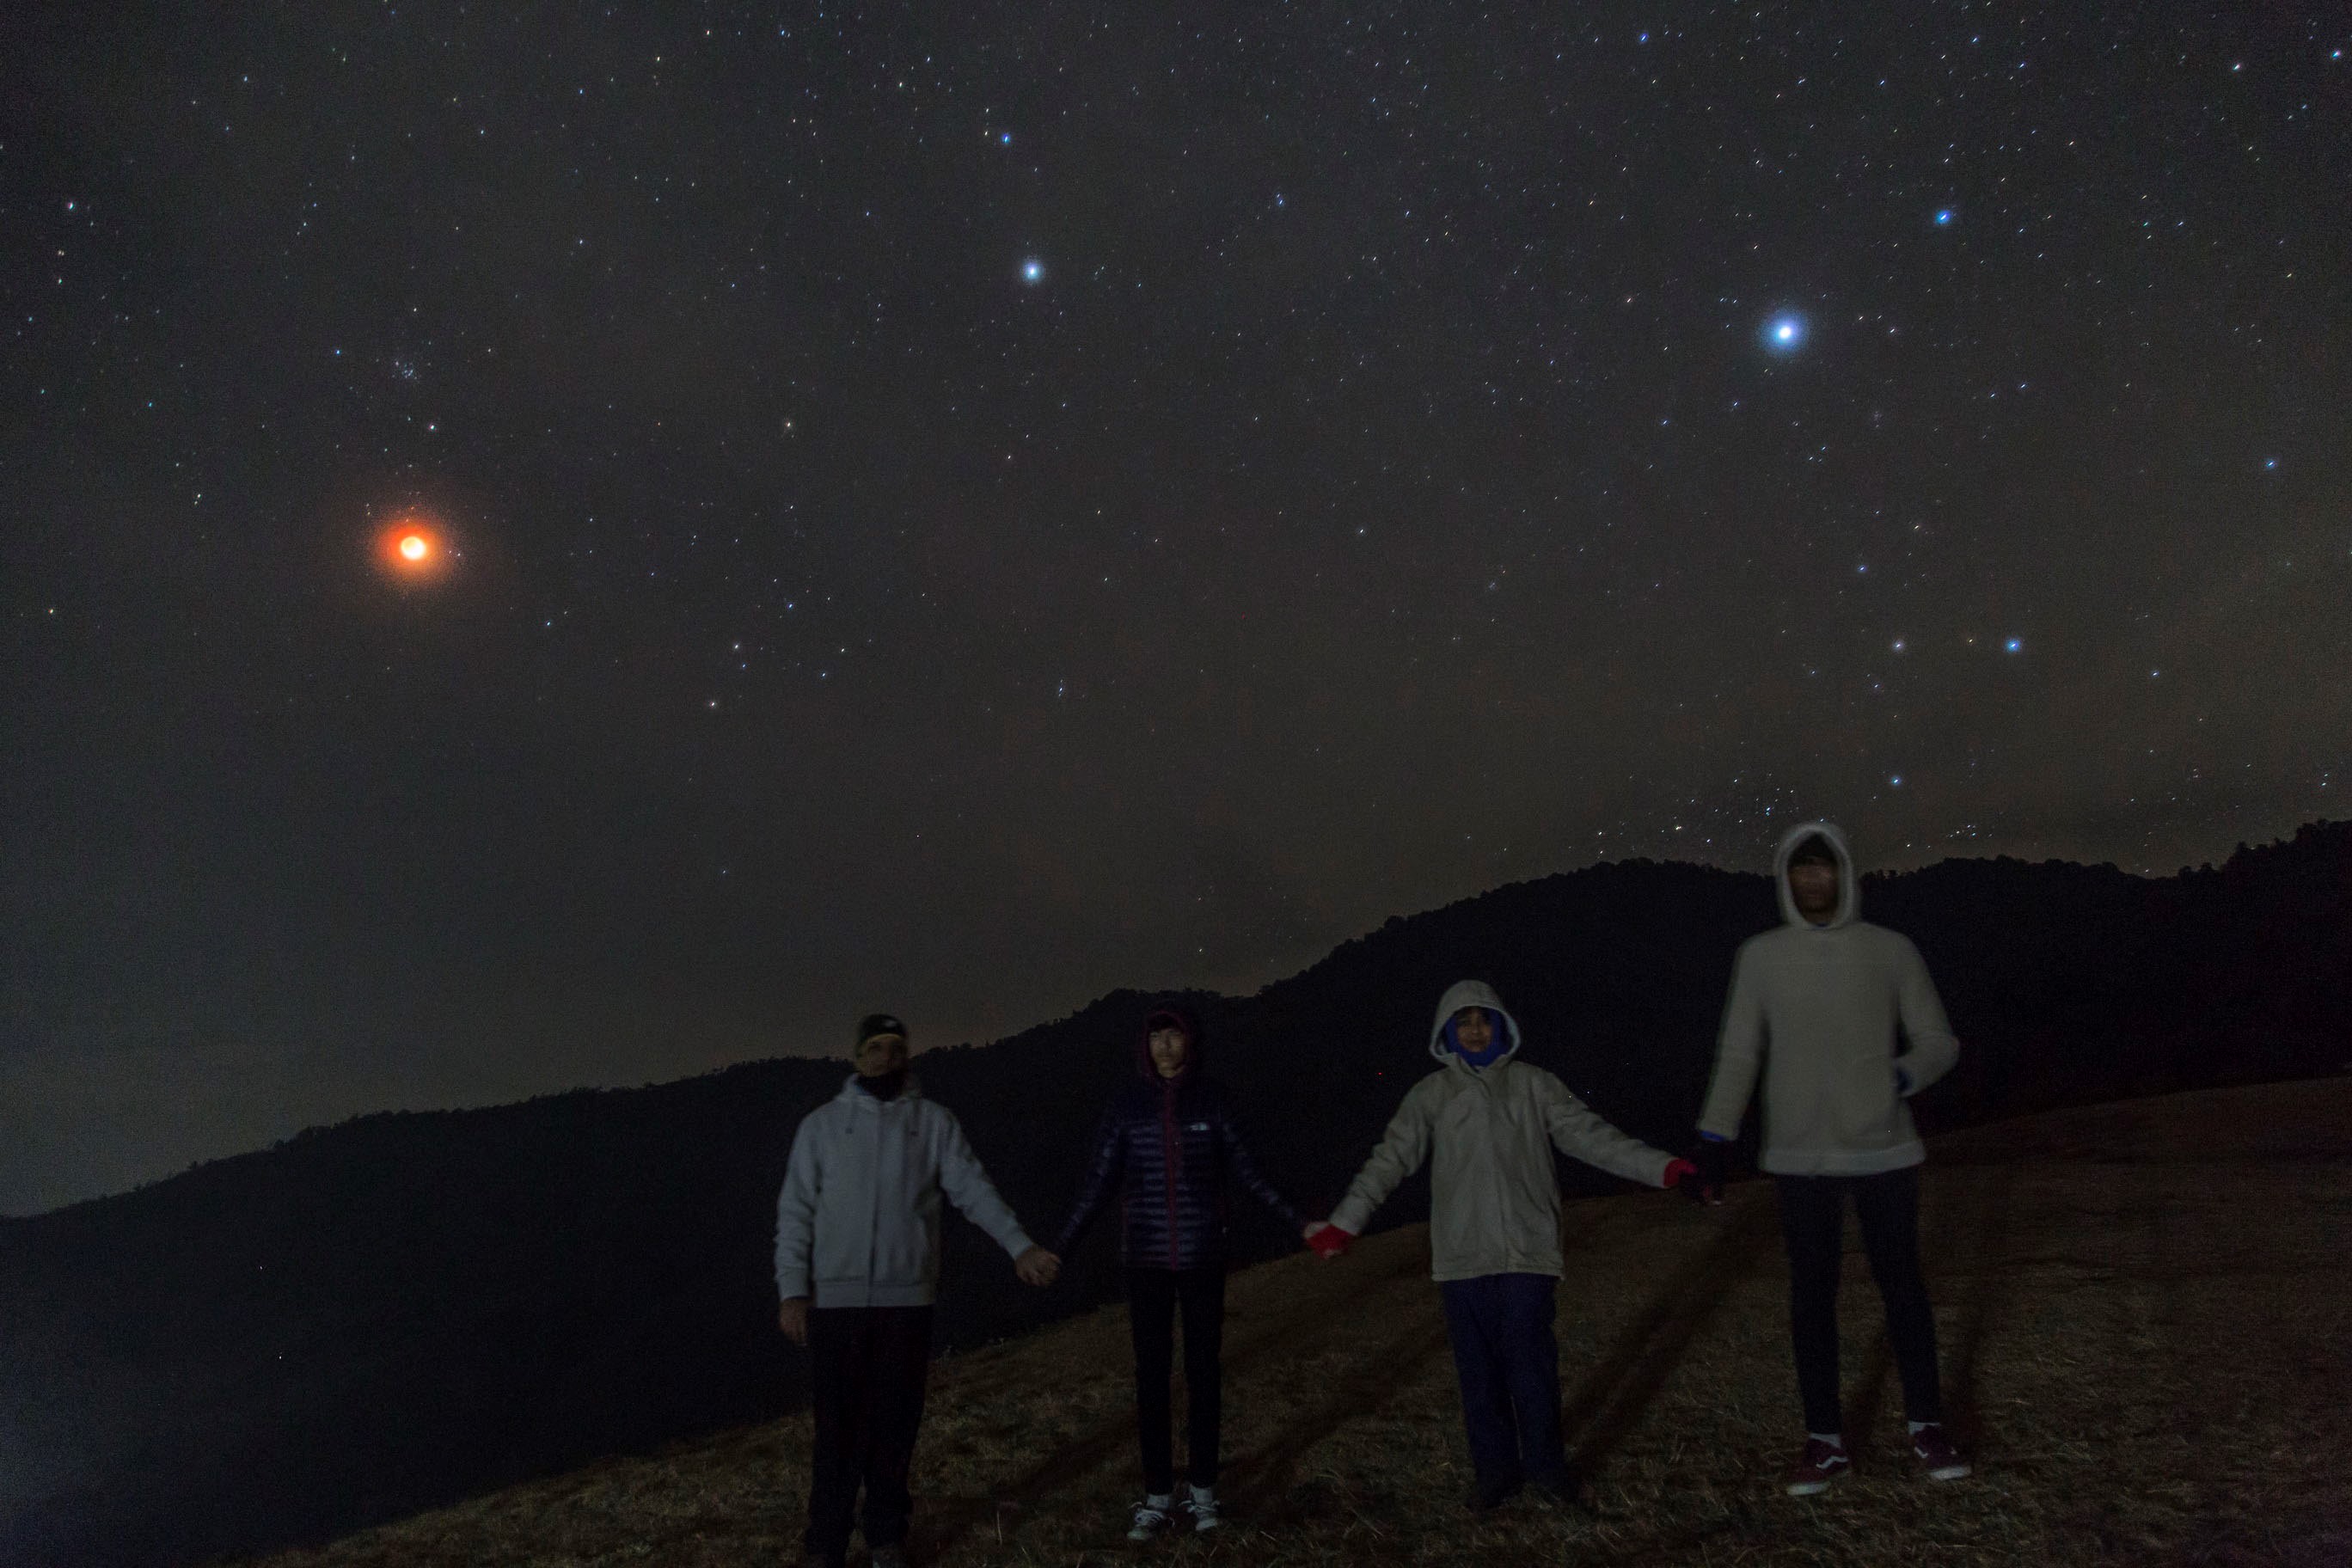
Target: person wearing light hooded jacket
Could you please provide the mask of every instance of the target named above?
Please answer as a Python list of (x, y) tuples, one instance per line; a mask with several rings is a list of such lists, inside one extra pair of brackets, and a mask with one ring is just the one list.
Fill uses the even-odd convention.
[(942, 1247), (943, 1197), (1006, 1251), (1024, 1283), (1042, 1289), (1057, 1277), (1059, 1259), (1033, 1242), (985, 1173), (954, 1114), (926, 1096), (908, 1063), (908, 1027), (893, 1016), (874, 1013), (857, 1024), (852, 1075), (836, 1096), (807, 1115), (796, 1129), (777, 1203), (774, 1260), (781, 1331), (808, 1351), (814, 1436), (804, 1563), (811, 1568), (843, 1568), (853, 1522), (862, 1525), (873, 1568), (907, 1568), (905, 1542), (911, 1510), (908, 1476), (923, 1410)]
[(1327, 1258), (1339, 1254), (1401, 1182), (1428, 1160), (1432, 1169), (1431, 1249), (1456, 1364), (1475, 1483), (1467, 1501), (1475, 1511), (1492, 1509), (1526, 1486), (1552, 1502), (1574, 1500), (1560, 1426), (1555, 1287), (1564, 1269), (1554, 1149), (1628, 1180), (1698, 1195), (1694, 1166), (1619, 1131), (1583, 1104), (1553, 1074), (1518, 1059), (1522, 1031), (1491, 986), (1464, 980), (1444, 994), (1433, 1024), (1429, 1051), (1441, 1067), (1412, 1088), (1328, 1222), (1309, 1242)]
[(1928, 1478), (1949, 1481), (1969, 1472), (1943, 1434), (1933, 1314), (1920, 1269), (1917, 1236), (1918, 1168), (1926, 1155), (1906, 1101), (1951, 1069), (1959, 1051), (1922, 957), (1907, 937), (1859, 920), (1859, 888), (1849, 847), (1836, 826), (1817, 821), (1791, 828), (1778, 844), (1773, 875), (1783, 923), (1744, 942), (1736, 960), (1695, 1155), (1709, 1194), (1721, 1188), (1726, 1145), (1738, 1135), (1749, 1098), (1762, 1079), (1762, 1170), (1773, 1175), (1791, 1272), (1791, 1336), (1808, 1436), (1803, 1454), (1786, 1483), (1791, 1495), (1817, 1494), (1851, 1466), (1842, 1435), (1836, 1313), (1844, 1209), (1850, 1198), (1858, 1213), (1866, 1254), (1885, 1302), (1888, 1337), (1901, 1374), (1916, 1459)]

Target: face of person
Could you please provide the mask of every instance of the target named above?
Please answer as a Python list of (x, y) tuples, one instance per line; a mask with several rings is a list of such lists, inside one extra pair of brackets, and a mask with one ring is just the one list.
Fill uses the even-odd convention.
[(1812, 922), (1826, 921), (1835, 915), (1839, 900), (1839, 870), (1833, 863), (1809, 860), (1791, 864), (1787, 873), (1792, 899), (1801, 915)]
[(854, 1060), (856, 1071), (861, 1077), (873, 1078), (886, 1077), (904, 1067), (907, 1060), (907, 1047), (905, 1037), (896, 1034), (881, 1034), (870, 1037), (856, 1047)]
[(1149, 1037), (1150, 1054), (1159, 1074), (1165, 1079), (1174, 1079), (1181, 1072), (1189, 1056), (1189, 1042), (1183, 1029), (1171, 1026), (1153, 1030)]
[(1473, 1053), (1483, 1052), (1492, 1044), (1495, 1037), (1494, 1026), (1486, 1011), (1478, 1007), (1467, 1007), (1454, 1014), (1453, 1021), (1455, 1040), (1461, 1048)]

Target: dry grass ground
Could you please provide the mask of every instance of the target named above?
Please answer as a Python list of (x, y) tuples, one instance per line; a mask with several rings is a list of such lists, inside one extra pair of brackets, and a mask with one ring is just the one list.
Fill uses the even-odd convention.
[[(1940, 1487), (1912, 1476), (1874, 1291), (1852, 1249), (1843, 1300), (1846, 1386), (1859, 1472), (1822, 1500), (1790, 1500), (1775, 1485), (1798, 1426), (1785, 1336), (1785, 1270), (1768, 1186), (1748, 1183), (1723, 1209), (1701, 1214), (1664, 1194), (1633, 1194), (1573, 1205), (1559, 1331), (1570, 1445), (1591, 1478), (1594, 1515), (1559, 1515), (1520, 1503), (1475, 1521), (1458, 1506), (1468, 1479), (1450, 1360), (1420, 1227), (1376, 1237), (1330, 1266), (1302, 1255), (1234, 1276), (1227, 1342), (1228, 1528), (1216, 1537), (1129, 1547), (1121, 1534), (1136, 1481), (1125, 1314), (1116, 1308), (938, 1366), (917, 1469), (919, 1563), (985, 1564), (2183, 1564), (2334, 1568), (2352, 1564), (2352, 1468), (2346, 1462), (2352, 1376), (2352, 1080), (2204, 1093), (2061, 1113), (1941, 1140), (1927, 1170), (1923, 1221), (1954, 1427), (1979, 1465), (1975, 1479)], [(631, 1563), (728, 1568), (795, 1562), (809, 1438), (805, 1416), (509, 1490), (270, 1563), (276, 1568), (548, 1568)]]

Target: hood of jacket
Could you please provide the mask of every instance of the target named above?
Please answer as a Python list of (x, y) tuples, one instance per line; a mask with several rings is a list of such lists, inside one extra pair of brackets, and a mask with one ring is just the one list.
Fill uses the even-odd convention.
[[(1785, 924), (1804, 929), (1838, 929), (1858, 919), (1859, 889), (1850, 848), (1841, 829), (1828, 821), (1814, 821), (1792, 826), (1781, 838), (1775, 854), (1773, 876), (1780, 910)], [(1835, 858), (1839, 874), (1839, 900), (1836, 911), (1823, 926), (1817, 928), (1797, 910), (1787, 879), (1792, 852), (1807, 838), (1818, 836), (1829, 844)]]
[(1516, 1020), (1504, 1006), (1494, 988), (1482, 981), (1467, 980), (1452, 984), (1441, 998), (1432, 1026), (1430, 1054), (1443, 1064), (1461, 1063), (1465, 1070), (1475, 1071), (1446, 1045), (1444, 1028), (1454, 1014), (1466, 1007), (1476, 1006), (1500, 1018), (1505, 1034), (1505, 1048), (1491, 1066), (1497, 1066), (1515, 1056), (1521, 1044), (1521, 1034)]
[(1200, 1077), (1202, 1070), (1203, 1037), (1196, 1014), (1181, 1005), (1172, 1004), (1154, 1007), (1144, 1019), (1136, 1036), (1135, 1058), (1138, 1075), (1154, 1083), (1163, 1083), (1150, 1050), (1150, 1035), (1171, 1023), (1183, 1030), (1188, 1043), (1185, 1062), (1173, 1082), (1180, 1086)]

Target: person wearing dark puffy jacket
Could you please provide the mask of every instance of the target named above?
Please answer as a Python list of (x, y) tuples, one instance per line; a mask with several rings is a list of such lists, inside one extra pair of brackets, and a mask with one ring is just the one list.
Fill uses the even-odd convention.
[[(1186, 1009), (1167, 1006), (1147, 1016), (1136, 1047), (1136, 1077), (1119, 1089), (1098, 1125), (1085, 1178), (1051, 1251), (1066, 1254), (1116, 1190), (1121, 1208), (1121, 1258), (1127, 1270), (1145, 1497), (1134, 1507), (1129, 1539), (1147, 1540), (1187, 1514), (1195, 1531), (1214, 1531), (1220, 1521), (1215, 1492), (1221, 1426), (1221, 1346), (1228, 1246), (1228, 1175), (1307, 1238), (1324, 1227), (1308, 1222), (1264, 1176), (1241, 1134), (1232, 1093), (1202, 1071), (1202, 1034), (1196, 1018)], [(1188, 1489), (1181, 1505), (1175, 1495), (1171, 1424), (1171, 1379), (1175, 1314), (1181, 1305), (1188, 1400)]]

